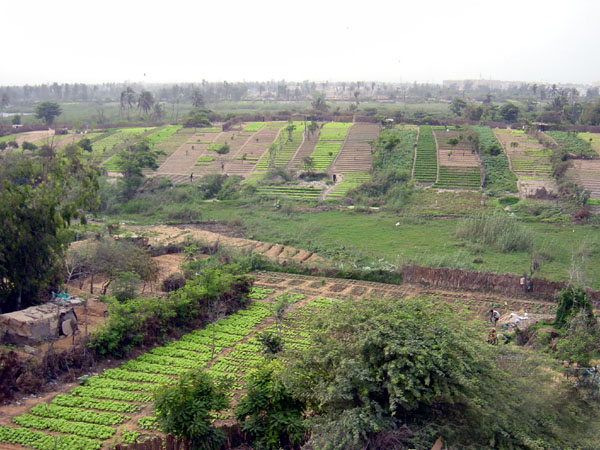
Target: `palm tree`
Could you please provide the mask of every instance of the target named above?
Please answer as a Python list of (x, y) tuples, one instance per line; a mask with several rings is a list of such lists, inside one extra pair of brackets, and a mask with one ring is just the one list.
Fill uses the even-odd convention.
[(122, 91), (120, 95), (120, 111), (127, 108), (127, 119), (130, 120), (130, 111), (135, 102), (136, 97), (135, 96), (135, 92), (130, 86), (126, 86), (128, 87)]
[(163, 118), (165, 113), (164, 110), (164, 105), (158, 102), (157, 101), (154, 105), (153, 110), (151, 116), (154, 121), (159, 121)]
[(147, 114), (152, 108), (155, 102), (154, 98), (151, 92), (145, 90), (140, 93), (140, 94), (138, 98), (138, 108), (142, 110), (143, 112)]
[(195, 89), (192, 94), (192, 103), (195, 109), (196, 108), (200, 108), (205, 106), (205, 104), (203, 96), (199, 89)]

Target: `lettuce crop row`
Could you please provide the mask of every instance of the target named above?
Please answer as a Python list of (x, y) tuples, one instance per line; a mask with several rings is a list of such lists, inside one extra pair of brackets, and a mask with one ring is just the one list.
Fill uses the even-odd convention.
[(90, 411), (74, 407), (66, 407), (50, 404), (40, 403), (31, 408), (29, 413), (33, 415), (42, 417), (64, 419), (73, 421), (90, 423), (104, 425), (114, 425), (122, 423), (131, 417), (122, 414)]
[(119, 401), (101, 400), (65, 394), (58, 395), (52, 400), (52, 404), (68, 407), (77, 407), (100, 410), (102, 411), (121, 412), (129, 412), (131, 413), (136, 412), (141, 408), (138, 406), (130, 403)]
[(30, 447), (37, 450), (96, 450), (102, 448), (102, 444), (99, 440), (94, 440), (77, 436), (48, 435), (48, 434), (23, 428), (18, 428), (7, 426), (0, 426), (0, 442), (8, 443)]
[(152, 399), (152, 395), (145, 393), (141, 393), (125, 391), (118, 389), (105, 388), (85, 386), (81, 386), (72, 390), (70, 394), (91, 398), (117, 400), (135, 402), (150, 402)]
[(110, 438), (116, 433), (116, 429), (109, 426), (78, 422), (74, 422), (63, 419), (37, 417), (29, 414), (23, 414), (12, 419), (14, 423), (23, 427), (64, 433), (91, 438), (103, 440)]

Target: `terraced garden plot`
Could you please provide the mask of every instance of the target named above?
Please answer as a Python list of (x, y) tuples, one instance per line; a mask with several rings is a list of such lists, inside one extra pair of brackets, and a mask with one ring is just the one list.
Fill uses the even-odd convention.
[(271, 122), (266, 122), (265, 127), (266, 128), (270, 129), (274, 129), (278, 130), (286, 126), (287, 124), (287, 122), (279, 121), (273, 121)]
[[(210, 143), (221, 137), (221, 133), (213, 133), (199, 134), (197, 129), (194, 135), (194, 130), (189, 128), (184, 128), (173, 136), (173, 138), (178, 137), (183, 143), (168, 157), (164, 161), (154, 174), (169, 179), (175, 184), (184, 183), (188, 183), (190, 174), (200, 175), (211, 171), (216, 171), (217, 161), (211, 165), (195, 165), (199, 158), (208, 156), (215, 157), (215, 153), (207, 151)], [(204, 144), (196, 143), (203, 140)]]
[(593, 149), (597, 154), (599, 157), (600, 155), (600, 134), (596, 133), (589, 133), (585, 132), (587, 133), (578, 133), (578, 136), (582, 139), (589, 142)]
[[(296, 121), (294, 124), (296, 128), (292, 133), (291, 140), (288, 140), (288, 132), (284, 129), (282, 129), (277, 142), (282, 146), (277, 152), (274, 162), (275, 167), (284, 167), (288, 164), (298, 148), (302, 144), (305, 127), (303, 121)], [(269, 164), (269, 160), (270, 156), (268, 150), (261, 158), (256, 167), (256, 171), (267, 171)]]
[(380, 132), (380, 126), (377, 124), (363, 123), (356, 123), (349, 130), (346, 140), (332, 166), (331, 172), (362, 172), (371, 170), (373, 162), (371, 147), (378, 139)]
[(248, 124), (244, 127), (242, 131), (245, 132), (251, 132), (253, 133), (261, 129), (265, 124), (265, 122), (253, 122)]
[[(43, 450), (93, 450), (153, 432), (157, 424), (151, 410), (152, 394), (162, 384), (174, 384), (181, 375), (192, 369), (204, 370), (216, 379), (226, 379), (232, 383), (232, 404), (243, 393), (245, 377), (249, 370), (263, 361), (262, 348), (255, 336), (257, 331), (268, 330), (282, 335), (285, 345), (283, 350), (306, 348), (310, 343), (310, 329), (315, 313), (353, 295), (367, 299), (375, 296), (401, 299), (407, 295), (434, 294), (436, 300), (454, 304), (461, 308), (468, 307), (472, 314), (483, 317), (492, 305), (502, 305), (502, 312), (519, 311), (554, 313), (557, 304), (551, 302), (511, 299), (487, 293), (465, 293), (402, 285), (393, 285), (362, 281), (263, 272), (255, 274), (257, 281), (249, 296), (254, 300), (248, 307), (203, 329), (186, 334), (179, 340), (154, 349), (124, 364), (119, 369), (107, 369), (102, 375), (91, 378), (87, 385), (77, 387), (65, 394), (58, 395), (49, 403), (42, 402), (32, 407), (28, 413), (15, 417), (13, 425), (0, 427), (0, 442)], [(272, 305), (275, 296), (284, 296), (294, 304), (279, 325), (274, 322)], [(215, 420), (232, 419), (232, 410), (212, 415)]]
[[(486, 173), (485, 188), (489, 190), (514, 193), (518, 192), (516, 175), (510, 169), (509, 161), (499, 142), (489, 127), (481, 126), (473, 126), (472, 129), (478, 134), (481, 152), (481, 157)], [(496, 152), (500, 154), (494, 155), (490, 152)]]
[(232, 157), (225, 165), (225, 173), (232, 175), (238, 175), (243, 177), (247, 177), (254, 171), (255, 165), (255, 158), (262, 158), (264, 154), (268, 151), (269, 146), (278, 138), (279, 133), (283, 132), (281, 129), (263, 128), (255, 133), (234, 153), (233, 148), (231, 153)]
[(432, 183), (436, 181), (437, 173), (437, 152), (435, 140), (430, 126), (424, 125), (420, 127), (415, 163), (413, 170), (413, 178), (419, 182)]
[[(41, 431), (57, 433), (57, 448), (91, 450), (100, 448), (108, 442), (120, 441), (124, 434), (123, 424), (128, 424), (126, 428), (136, 428), (133, 417), (148, 416), (153, 392), (161, 386), (175, 384), (179, 376), (191, 369), (206, 369), (215, 379), (230, 379), (234, 384), (234, 389), (240, 389), (244, 373), (241, 367), (251, 367), (252, 363), (261, 359), (259, 351), (250, 352), (243, 346), (236, 348), (247, 336), (253, 333), (256, 326), (272, 315), (272, 310), (267, 303), (254, 302), (247, 308), (204, 328), (185, 335), (179, 340), (154, 349), (124, 364), (120, 368), (105, 370), (101, 375), (90, 378), (86, 384), (75, 388), (68, 393), (57, 396), (49, 403), (40, 403), (31, 408), (28, 413), (13, 417), (13, 423), (19, 427), (0, 427), (0, 442), (22, 444), (45, 450), (56, 448), (45, 444), (50, 442), (54, 443), (54, 437), (47, 435), (51, 440), (45, 439)], [(222, 353), (226, 349), (232, 350), (214, 363), (211, 356)], [(259, 290), (256, 296), (264, 298), (264, 290)], [(145, 419), (141, 424), (151, 423), (151, 419)], [(305, 296), (298, 296), (297, 301)]]
[(440, 166), (438, 181), (433, 186), (434, 188), (445, 189), (480, 189), (481, 184), (480, 167), (460, 166)]
[(567, 170), (567, 177), (577, 184), (583, 187), (591, 192), (590, 199), (600, 199), (600, 160), (572, 160), (572, 167)]
[(324, 189), (291, 185), (291, 186), (283, 185), (285, 186), (259, 186), (256, 191), (260, 194), (270, 196), (277, 196), (295, 199), (310, 200), (318, 200)]
[(345, 122), (327, 122), (321, 129), (320, 137), (319, 139), (323, 141), (345, 141), (348, 131), (353, 124)]
[(342, 142), (322, 141), (320, 140), (317, 144), (311, 156), (313, 160), (314, 165), (314, 169), (318, 171), (325, 171), (331, 164), (341, 149), (342, 147)]
[[(165, 161), (180, 147), (194, 137), (194, 129), (190, 128), (181, 128), (169, 137), (156, 144), (154, 148), (163, 152), (157, 159), (157, 164), (160, 168)], [(148, 168), (143, 170), (144, 175), (149, 176), (153, 175), (156, 172)]]
[(294, 169), (299, 170), (303, 168), (305, 158), (313, 153), (317, 144), (319, 140), (320, 135), (318, 129), (310, 138), (306, 137), (296, 153), (286, 167), (289, 169)]
[(370, 174), (367, 172), (343, 172), (342, 174), (343, 178), (341, 182), (334, 187), (326, 196), (327, 199), (337, 199), (344, 198), (349, 191), (356, 188), (366, 182), (371, 178)]
[(551, 176), (552, 168), (550, 160), (551, 150), (546, 148), (536, 140), (532, 138), (520, 130), (500, 129), (495, 129), (494, 133), (502, 145), (510, 160), (513, 172), (517, 175), (519, 191), (525, 196), (534, 194), (539, 189), (544, 188), (548, 191), (556, 192), (556, 186), (554, 181)]
[(594, 150), (589, 140), (582, 139), (576, 132), (554, 131), (547, 131), (546, 134), (552, 137), (557, 142), (559, 146), (563, 148), (569, 152), (581, 157), (590, 158), (598, 156)]
[[(378, 150), (374, 157), (373, 165), (376, 170), (394, 169), (411, 172), (414, 161), (414, 145), (417, 141), (418, 131), (418, 127), (412, 128), (397, 128), (390, 130), (384, 130), (380, 137), (381, 141), (378, 144)], [(394, 148), (390, 149), (383, 146), (388, 142), (388, 138), (393, 135), (400, 141)]]
[(155, 127), (135, 127), (131, 128), (122, 128), (112, 133), (108, 136), (92, 143), (92, 153), (101, 157), (106, 160), (116, 153), (120, 145), (122, 145), (124, 140), (136, 141), (142, 139), (147, 134), (157, 128)]

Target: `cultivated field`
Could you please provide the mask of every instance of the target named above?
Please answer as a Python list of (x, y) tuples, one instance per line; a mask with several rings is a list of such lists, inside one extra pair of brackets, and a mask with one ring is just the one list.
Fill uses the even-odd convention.
[[(445, 130), (435, 129), (434, 133), (438, 149), (438, 155), (439, 173), (437, 182), (433, 186), (434, 188), (447, 189), (479, 189), (481, 186), (480, 166), (477, 158), (471, 150), (466, 142), (460, 141), (461, 133), (455, 130)], [(451, 145), (448, 141), (454, 139), (460, 142), (455, 145)]]
[[(82, 386), (70, 385), (41, 401), (31, 402), (25, 412), (11, 416), (3, 415), (5, 425), (0, 426), (0, 442), (45, 450), (88, 450), (106, 448), (117, 442), (131, 442), (143, 436), (158, 435), (152, 409), (152, 393), (161, 386), (174, 384), (181, 375), (190, 370), (202, 369), (216, 379), (227, 380), (231, 383), (230, 399), (233, 406), (244, 391), (244, 377), (251, 368), (262, 361), (261, 346), (256, 337), (257, 332), (267, 330), (279, 332), (283, 338), (287, 349), (303, 348), (308, 344), (311, 318), (318, 310), (350, 297), (356, 298), (387, 297), (401, 299), (408, 296), (432, 294), (436, 300), (451, 303), (461, 310), (469, 310), (470, 314), (483, 319), (491, 306), (505, 313), (514, 312), (541, 315), (555, 313), (555, 303), (507, 298), (491, 294), (427, 290), (420, 287), (408, 285), (391, 285), (369, 282), (264, 272), (255, 274), (256, 282), (250, 295), (251, 301), (247, 307), (202, 329), (184, 335), (181, 339), (153, 349), (115, 368), (92, 377)], [(280, 325), (275, 325), (273, 303), (283, 296), (294, 303)], [(213, 415), (213, 420), (220, 424), (233, 422), (232, 410)], [(487, 332), (482, 319), (482, 337)]]
[(550, 160), (551, 150), (546, 148), (534, 138), (519, 130), (503, 129), (495, 129), (494, 133), (502, 145), (510, 160), (512, 171), (518, 176), (518, 185), (520, 193), (524, 196), (534, 195), (538, 189), (544, 188), (549, 192), (556, 192), (556, 185), (551, 176), (552, 168)]
[(349, 130), (346, 141), (337, 156), (329, 172), (337, 173), (346, 172), (368, 172), (372, 166), (372, 155), (371, 148), (377, 141), (380, 131), (380, 126), (377, 124), (368, 124), (356, 123)]

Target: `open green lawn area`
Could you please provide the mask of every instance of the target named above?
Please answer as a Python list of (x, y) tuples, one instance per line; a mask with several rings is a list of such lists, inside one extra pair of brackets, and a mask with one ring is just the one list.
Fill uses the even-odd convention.
[[(197, 205), (202, 221), (215, 221), (230, 222), (235, 217), (235, 223), (244, 229), (248, 238), (290, 245), (314, 251), (334, 261), (359, 267), (385, 267), (391, 264), (414, 263), (431, 266), (443, 266), (506, 273), (522, 273), (529, 268), (529, 254), (525, 252), (502, 253), (492, 248), (454, 237), (459, 219), (451, 215), (452, 210), (468, 214), (483, 209), (490, 210), (496, 207), (491, 200), (483, 207), (478, 193), (467, 193), (456, 198), (456, 203), (447, 201), (446, 195), (436, 194), (426, 190), (414, 195), (404, 215), (398, 215), (388, 211), (360, 212), (348, 209), (314, 212), (296, 209), (294, 202), (287, 200), (293, 208), (276, 209), (271, 200), (208, 202)], [(588, 275), (588, 284), (600, 290), (600, 277), (594, 276), (600, 272), (600, 230), (592, 225), (580, 226), (552, 223), (522, 222), (533, 232), (541, 264), (536, 276), (554, 280), (568, 280), (572, 254), (583, 249), (586, 254), (585, 269)], [(156, 201), (148, 199), (153, 209), (146, 215), (119, 214), (119, 220), (131, 220), (137, 223), (156, 224), (165, 223), (168, 206), (156, 208)], [(313, 203), (304, 202), (299, 204), (304, 209)]]

